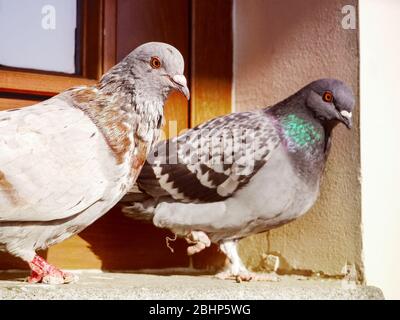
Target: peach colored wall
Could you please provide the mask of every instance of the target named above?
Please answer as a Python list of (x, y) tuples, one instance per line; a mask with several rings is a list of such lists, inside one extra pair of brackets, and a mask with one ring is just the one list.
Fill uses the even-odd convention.
[(363, 280), (361, 225), (359, 118), (358, 96), (359, 92), (359, 65), (358, 30), (344, 30), (341, 23), (343, 16), (341, 12), (342, 7), (349, 4), (358, 5), (356, 0), (236, 0), (234, 11), (234, 99), (236, 112), (274, 104), (313, 80), (326, 77), (340, 78), (352, 87), (357, 98), (354, 130), (348, 131), (343, 125), (336, 128), (333, 138), (333, 145), (327, 166), (319, 200), (310, 212), (296, 221), (277, 229), (245, 239), (240, 244), (242, 256), (251, 269), (262, 270), (267, 269), (266, 254), (273, 254), (280, 257), (281, 271), (308, 274), (319, 273), (330, 276), (342, 275), (349, 269), (355, 269), (358, 273), (358, 279)]

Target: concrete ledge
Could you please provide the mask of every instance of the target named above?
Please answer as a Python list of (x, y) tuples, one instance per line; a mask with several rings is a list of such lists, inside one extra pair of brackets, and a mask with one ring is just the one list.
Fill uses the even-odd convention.
[(0, 273), (0, 300), (13, 299), (32, 299), (36, 300), (43, 299), (49, 300), (54, 299), (268, 299), (385, 299), (380, 289), (368, 286), (361, 286), (338, 280), (309, 279), (290, 276), (281, 277), (281, 282), (260, 282), (238, 283), (228, 280), (221, 280), (208, 276), (172, 275), (174, 276), (121, 273), (85, 272), (78, 275), (80, 279), (79, 283), (58, 286), (41, 284), (31, 285), (24, 282), (26, 274)]

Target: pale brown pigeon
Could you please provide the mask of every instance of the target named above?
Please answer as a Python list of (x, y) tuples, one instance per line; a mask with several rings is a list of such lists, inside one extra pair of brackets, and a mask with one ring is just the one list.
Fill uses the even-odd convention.
[(258, 279), (262, 280), (277, 279), (273, 276), (251, 274), (243, 264), (237, 252), (237, 244), (239, 239), (283, 225), (300, 217), (310, 209), (318, 197), (321, 179), (330, 148), (332, 130), (339, 122), (350, 128), (352, 123), (352, 114), (355, 102), (352, 90), (342, 81), (334, 79), (320, 79), (309, 84), (284, 100), (270, 107), (255, 111), (235, 113), (213, 119), (166, 142), (160, 142), (148, 158), (137, 180), (137, 185), (142, 192), (132, 192), (124, 198), (126, 213), (136, 219), (151, 220), (156, 226), (172, 230), (175, 234), (186, 238), (191, 243), (187, 253), (193, 254), (202, 250), (212, 242), (217, 243), (229, 259), (230, 263), (218, 276), (222, 278), (234, 277), (241, 280)]
[(189, 92), (184, 75), (184, 60), (179, 51), (171, 45), (153, 42), (140, 46), (104, 75), (97, 85), (77, 87), (67, 90), (48, 100), (29, 107), (0, 112), (0, 249), (5, 250), (29, 263), (32, 272), (28, 280), (34, 283), (40, 282), (57, 284), (71, 282), (75, 277), (49, 264), (34, 252), (60, 242), (81, 231), (112, 208), (133, 185), (150, 150), (158, 139), (163, 119), (163, 106), (171, 90), (180, 90), (189, 100)]

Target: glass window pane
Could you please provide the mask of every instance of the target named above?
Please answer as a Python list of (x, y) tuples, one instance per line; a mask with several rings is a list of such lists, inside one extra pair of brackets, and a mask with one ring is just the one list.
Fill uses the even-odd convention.
[(75, 37), (77, 22), (77, 0), (0, 0), (0, 65), (19, 68), (38, 69), (38, 70), (62, 72), (71, 74), (76, 72), (75, 59)]

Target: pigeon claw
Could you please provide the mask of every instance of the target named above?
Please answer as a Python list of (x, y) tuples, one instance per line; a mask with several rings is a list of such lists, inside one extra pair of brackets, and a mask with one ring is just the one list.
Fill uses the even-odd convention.
[(240, 283), (244, 281), (244, 282), (248, 282), (252, 280), (254, 278), (249, 274), (238, 274), (240, 275), (236, 275), (236, 279), (235, 279), (237, 283)]
[(276, 282), (280, 281), (280, 278), (275, 273), (265, 274), (260, 274), (249, 272), (244, 271), (237, 274), (233, 274), (233, 273), (227, 270), (228, 271), (223, 271), (216, 274), (215, 277), (219, 279), (226, 280), (234, 280), (238, 283), (254, 281), (259, 282), (259, 281), (264, 282), (262, 281), (269, 282)]
[(188, 243), (192, 245), (187, 248), (187, 254), (189, 255), (193, 255), (203, 250), (211, 245), (211, 242), (206, 233), (205, 233), (201, 231), (191, 231), (185, 238)]
[(215, 275), (216, 278), (224, 280), (235, 280), (237, 283), (248, 282), (254, 279), (254, 277), (252, 273), (246, 271), (235, 274), (228, 270), (227, 270), (220, 272)]
[(41, 282), (47, 284), (52, 284), (56, 285), (61, 284), (66, 284), (75, 282), (79, 279), (78, 278), (77, 276), (71, 273), (64, 272), (60, 270), (57, 271), (59, 272), (55, 272), (51, 274), (48, 274), (43, 277)]

